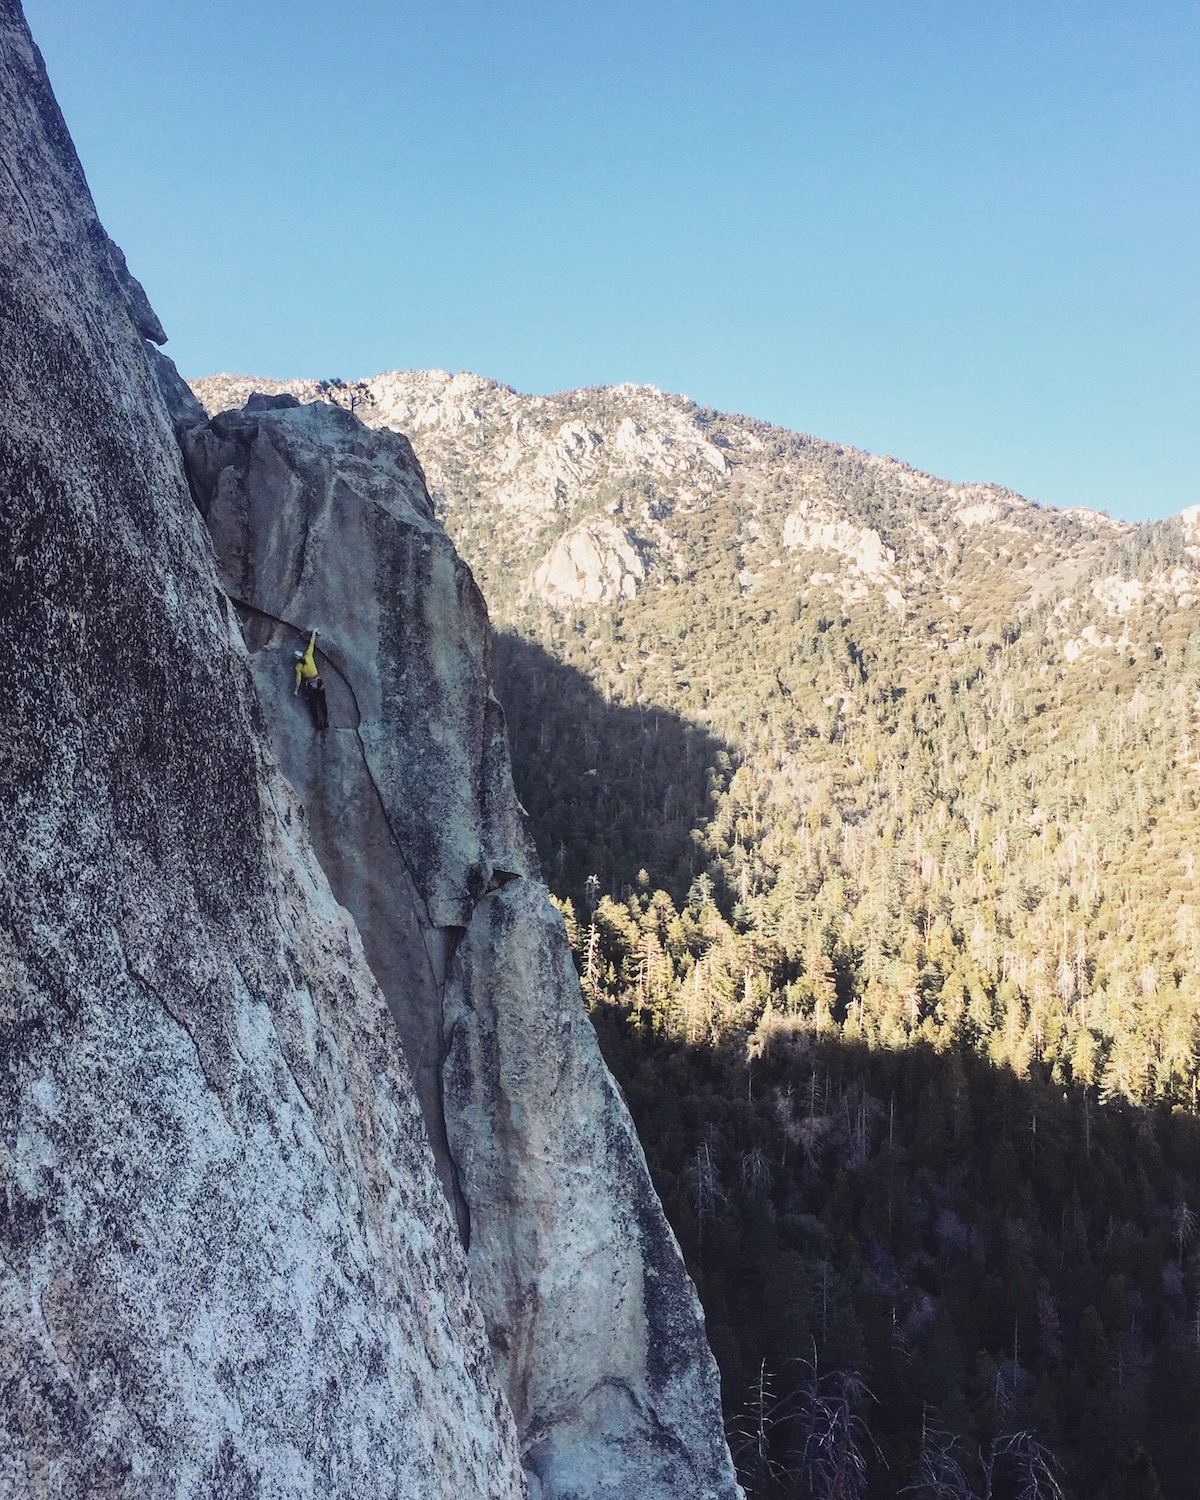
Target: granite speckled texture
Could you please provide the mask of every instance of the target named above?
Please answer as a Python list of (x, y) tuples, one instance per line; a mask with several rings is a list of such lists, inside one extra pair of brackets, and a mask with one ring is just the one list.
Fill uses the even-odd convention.
[(526, 1493), (511, 1415), (499, 1386), (393, 1025), (351, 924), (312, 853), (301, 810), (269, 752), (250, 668), (142, 341), (156, 331), (95, 217), (83, 176), (17, 4), (0, 0), (0, 541), (0, 624), (9, 712), (0, 784), (0, 1495), (41, 1497), (492, 1497), (513, 1500)]
[[(16, 0), (0, 0), (0, 542), (0, 621), (10, 712), (0, 793), (0, 1496), (360, 1500), (733, 1499), (736, 1493), (699, 1306), (584, 1012), (560, 920), (547, 901), (511, 782), (502, 713), (490, 686), (490, 635), (482, 596), (438, 524), (408, 442), (333, 407), (277, 398), (208, 420), (161, 355), (159, 320), (102, 227)], [(292, 691), (291, 651), (319, 625), (332, 724), (318, 735)]]

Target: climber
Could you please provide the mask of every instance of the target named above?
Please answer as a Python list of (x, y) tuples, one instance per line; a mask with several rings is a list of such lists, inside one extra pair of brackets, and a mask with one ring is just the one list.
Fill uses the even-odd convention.
[(294, 695), (298, 694), (303, 684), (314, 728), (318, 730), (328, 728), (328, 710), (324, 686), (315, 662), (315, 647), (318, 631), (314, 628), (311, 632), (306, 651), (296, 650), (294, 656), (296, 662)]

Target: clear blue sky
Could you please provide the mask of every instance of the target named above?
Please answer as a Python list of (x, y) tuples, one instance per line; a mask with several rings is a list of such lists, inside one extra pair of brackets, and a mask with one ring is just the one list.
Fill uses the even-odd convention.
[(1055, 505), (1091, 504), (1131, 518), (1170, 513), (1200, 497), (1200, 5), (1159, 0), (612, 0), (324, 0), (26, 0), (26, 9), (106, 224), (151, 294), (181, 371), (354, 377), (390, 368), (470, 369), (532, 392), (631, 379), (909, 461), (947, 478), (993, 480)]

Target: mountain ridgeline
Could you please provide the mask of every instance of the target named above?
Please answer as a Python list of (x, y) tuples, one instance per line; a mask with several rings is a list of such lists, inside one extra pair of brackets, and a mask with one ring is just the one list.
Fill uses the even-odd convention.
[(1200, 1456), (1200, 1146), (1196, 1118), (1200, 1005), (1200, 631), (1200, 509), (1137, 527), (1085, 510), (1057, 512), (990, 485), (945, 483), (906, 466), (633, 385), (532, 398), (471, 375), (399, 371), (353, 383), (205, 379), (194, 388), (211, 411), (275, 389), (350, 406), (362, 421), (409, 434), (441, 518), (479, 581), (498, 629), (495, 676), (508, 719), (516, 783), (571, 937), (586, 994), (704, 1301), (746, 1482), (756, 1495), (857, 1493), (812, 1471), (815, 1423), (841, 1415), (856, 1482), (877, 1494), (1044, 1494), (1186, 1496)]

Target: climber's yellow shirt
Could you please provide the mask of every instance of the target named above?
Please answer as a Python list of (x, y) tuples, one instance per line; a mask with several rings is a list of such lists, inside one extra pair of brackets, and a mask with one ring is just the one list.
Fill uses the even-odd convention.
[(297, 662), (295, 670), (295, 683), (298, 688), (302, 681), (314, 678), (319, 675), (315, 660), (315, 640), (310, 640), (304, 658)]

